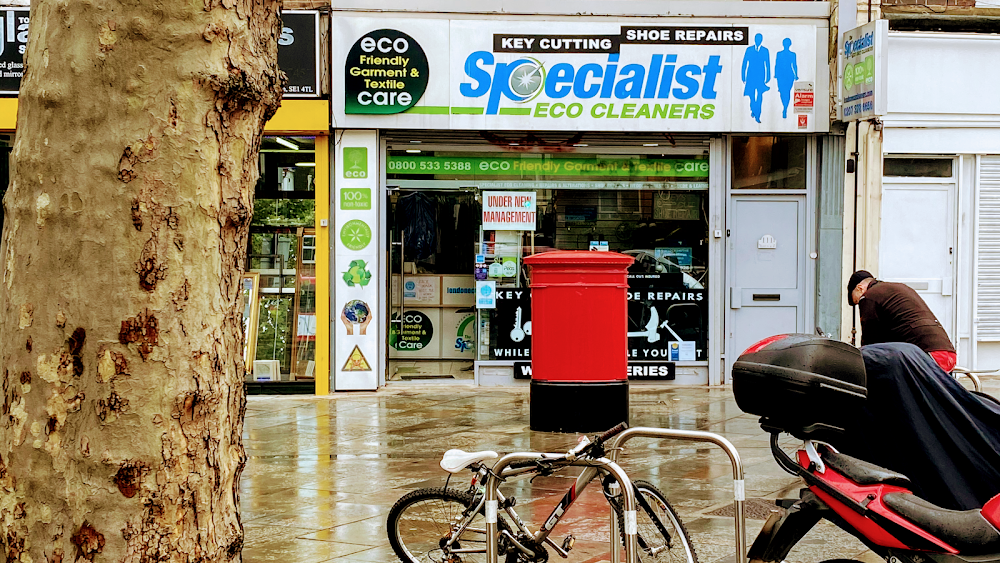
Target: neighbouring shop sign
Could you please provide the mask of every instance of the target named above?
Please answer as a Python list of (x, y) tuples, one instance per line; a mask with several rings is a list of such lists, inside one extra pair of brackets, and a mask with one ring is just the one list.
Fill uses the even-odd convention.
[(535, 231), (537, 222), (536, 197), (536, 192), (483, 192), (482, 213), (482, 230), (529, 231)]
[(428, 62), (423, 50), (413, 37), (395, 29), (379, 29), (365, 34), (355, 42), (348, 54), (344, 69), (345, 112), (349, 114), (396, 114), (407, 110), (414, 106), (424, 93), (428, 83)]
[(886, 51), (888, 32), (888, 20), (877, 20), (844, 33), (840, 52), (841, 90), (840, 118), (845, 121), (864, 120), (873, 117), (885, 115), (887, 103), (886, 77), (888, 72)]
[(284, 96), (289, 97), (316, 97), (320, 96), (319, 81), (319, 11), (286, 10), (281, 12), (282, 30), (278, 42), (278, 67), (286, 74), (288, 81), (284, 89)]
[(29, 23), (29, 9), (24, 9), (6, 9), (0, 10), (0, 16), (2, 20), (0, 24), (0, 35), (2, 39), (0, 43), (0, 94), (17, 95), (24, 70), (24, 54), (28, 37)]
[[(663, 18), (657, 26), (624, 25), (614, 22), (435, 19), (333, 16), (333, 90), (345, 96), (331, 105), (338, 126), (482, 130), (683, 131), (784, 132), (821, 132), (829, 130), (829, 84), (825, 44), (830, 29), (824, 24), (781, 24), (748, 22), (737, 25), (691, 25), (687, 20)], [(806, 105), (811, 84), (813, 107)]]
[[(278, 57), (279, 67), (289, 79), (283, 93), (287, 97), (319, 97), (319, 12), (306, 10), (282, 11), (282, 28), (278, 43)], [(29, 22), (29, 9), (0, 9), (0, 72), (0, 95), (17, 95), (24, 70), (24, 54), (28, 38)]]
[(569, 177), (614, 177), (631, 178), (660, 177), (703, 178), (707, 181), (709, 174), (709, 161), (705, 159), (626, 158), (588, 157), (554, 157), (550, 155), (540, 155), (531, 157), (516, 155), (463, 157), (457, 156), (428, 156), (390, 155), (387, 164), (387, 172), (391, 174), (424, 175), (437, 175), (448, 174), (465, 176), (514, 177), (518, 178), (542, 176)]

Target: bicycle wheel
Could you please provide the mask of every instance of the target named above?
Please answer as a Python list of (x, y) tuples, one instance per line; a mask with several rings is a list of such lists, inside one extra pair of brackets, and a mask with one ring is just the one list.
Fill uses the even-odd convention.
[[(428, 488), (411, 492), (397, 501), (388, 514), (387, 529), (390, 545), (403, 563), (480, 563), (486, 561), (485, 517), (481, 509), (460, 536), (449, 546), (445, 546), (452, 536), (452, 525), (462, 521), (473, 499), (471, 494), (453, 489), (439, 488)], [(455, 553), (451, 550), (477, 550), (471, 553), (465, 552)], [(506, 525), (502, 522), (497, 522), (501, 529)]]
[[(697, 563), (698, 560), (690, 538), (680, 518), (667, 500), (664, 494), (648, 481), (636, 480), (633, 485), (637, 493), (637, 527), (638, 561), (649, 562)], [(624, 522), (621, 516), (621, 506), (619, 502), (615, 507), (619, 515), (619, 527), (624, 545)]]

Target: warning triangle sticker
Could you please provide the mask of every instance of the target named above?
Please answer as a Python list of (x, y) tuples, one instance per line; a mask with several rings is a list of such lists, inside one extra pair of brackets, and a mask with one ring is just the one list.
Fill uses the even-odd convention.
[(342, 371), (372, 371), (368, 362), (357, 345), (356, 344), (348, 359), (343, 366)]

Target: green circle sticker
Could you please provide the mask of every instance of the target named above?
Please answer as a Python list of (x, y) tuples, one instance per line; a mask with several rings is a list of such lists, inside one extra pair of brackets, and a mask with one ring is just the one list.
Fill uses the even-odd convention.
[(341, 241), (348, 250), (358, 251), (364, 249), (371, 242), (372, 232), (368, 224), (361, 220), (355, 219), (346, 222), (343, 226), (340, 232)]

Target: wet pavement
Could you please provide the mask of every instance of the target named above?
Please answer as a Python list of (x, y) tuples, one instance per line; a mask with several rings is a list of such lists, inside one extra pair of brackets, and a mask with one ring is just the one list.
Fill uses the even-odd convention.
[[(398, 562), (389, 545), (385, 528), (386, 515), (394, 502), (413, 489), (443, 486), (447, 475), (437, 464), (447, 449), (564, 452), (576, 443), (576, 435), (529, 431), (528, 388), (481, 388), (459, 385), (396, 384), (374, 393), (348, 393), (325, 397), (249, 396), (243, 437), (248, 460), (241, 482), (242, 520), (247, 534), (242, 556), (246, 563)], [(797, 498), (801, 482), (776, 466), (756, 416), (742, 414), (729, 387), (632, 386), (631, 395), (631, 425), (711, 431), (723, 435), (736, 446), (744, 463), (748, 504), (756, 506), (747, 519), (748, 544), (761, 529), (767, 504), (777, 498)], [(637, 439), (630, 442), (621, 463), (632, 479), (649, 480), (664, 492), (685, 523), (701, 563), (736, 561), (733, 518), (713, 515), (732, 503), (733, 485), (730, 459), (716, 445)], [(608, 506), (596, 482), (592, 484), (560, 521), (552, 536), (558, 544), (570, 532), (578, 539), (566, 562), (595, 563), (609, 560)], [(859, 559), (867, 563), (881, 561), (854, 538), (823, 521), (786, 558), (791, 563), (814, 563), (837, 558)], [(576, 468), (548, 477), (520, 481), (508, 487), (519, 500), (515, 509), (535, 530), (574, 481)], [(1000, 377), (984, 382), (987, 391), (1000, 396)], [(464, 489), (470, 474), (456, 475), (450, 484)], [(795, 439), (788, 439), (786, 449), (794, 448)], [(549, 561), (563, 560), (552, 552)]]

